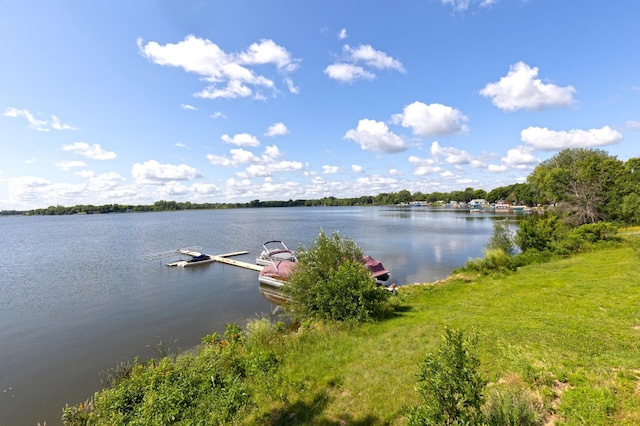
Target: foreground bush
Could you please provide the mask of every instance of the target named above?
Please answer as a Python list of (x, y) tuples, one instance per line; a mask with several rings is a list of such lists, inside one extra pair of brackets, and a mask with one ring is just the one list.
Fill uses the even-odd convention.
[(121, 375), (110, 382), (111, 386), (95, 394), (93, 400), (74, 407), (66, 407), (62, 419), (64, 424), (69, 426), (92, 425), (148, 425), (193, 424), (213, 425), (229, 423), (251, 403), (246, 372), (258, 370), (268, 373), (277, 367), (277, 361), (273, 355), (263, 352), (250, 353), (246, 349), (244, 332), (237, 325), (228, 325), (222, 339), (215, 334), (203, 339), (204, 344), (196, 356), (189, 353), (174, 357), (169, 356), (144, 362), (137, 360)]
[(408, 410), (409, 424), (413, 426), (470, 425), (482, 425), (483, 417), (481, 409), (484, 402), (484, 389), (487, 383), (480, 374), (478, 370), (480, 363), (477, 353), (477, 337), (465, 337), (462, 331), (446, 328), (443, 336), (443, 340), (437, 352), (428, 354), (425, 358), (418, 375), (418, 390), (422, 397), (422, 403), (418, 406)]
[(330, 238), (321, 229), (311, 248), (298, 250), (298, 263), (285, 289), (286, 293), (291, 301), (287, 306), (288, 313), (296, 320), (312, 318), (335, 321), (365, 321), (379, 316), (383, 310), (384, 302), (389, 298), (390, 293), (378, 285), (364, 264), (362, 249), (349, 239), (342, 239), (336, 231)]

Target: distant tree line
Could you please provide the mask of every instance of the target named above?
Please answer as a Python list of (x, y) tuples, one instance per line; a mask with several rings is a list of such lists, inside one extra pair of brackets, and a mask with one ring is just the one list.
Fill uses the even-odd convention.
[(501, 200), (514, 205), (537, 206), (553, 206), (570, 222), (577, 225), (602, 221), (610, 221), (628, 224), (640, 224), (640, 158), (632, 158), (624, 162), (602, 150), (578, 148), (564, 150), (538, 165), (528, 177), (526, 183), (518, 183), (496, 188), (490, 191), (468, 187), (461, 191), (423, 193), (419, 192), (412, 193), (408, 190), (349, 198), (326, 197), (310, 200), (303, 199), (283, 201), (262, 201), (256, 199), (246, 203), (196, 203), (159, 200), (151, 205), (131, 205), (109, 204), (100, 206), (80, 205), (69, 207), (55, 206), (27, 211), (2, 211), (1, 214), (56, 215), (190, 210), (247, 208), (314, 206), (371, 206), (405, 204), (412, 202), (422, 202), (432, 205), (453, 202), (466, 203), (474, 199), (484, 199), (491, 203)]

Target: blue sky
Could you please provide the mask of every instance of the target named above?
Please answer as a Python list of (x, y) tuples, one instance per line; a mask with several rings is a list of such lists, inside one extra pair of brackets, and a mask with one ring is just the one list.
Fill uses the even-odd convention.
[(46, 2), (25, 0), (3, 3), (0, 7), (0, 185), (0, 209), (28, 209), (55, 205), (150, 204), (158, 200), (205, 202), (237, 202), (362, 196), (404, 190), (424, 192), (494, 188), (524, 181), (536, 165), (568, 147), (601, 148), (625, 161), (640, 154), (640, 4), (636, 1), (520, 0), (282, 1), (149, 1), (111, 0)]

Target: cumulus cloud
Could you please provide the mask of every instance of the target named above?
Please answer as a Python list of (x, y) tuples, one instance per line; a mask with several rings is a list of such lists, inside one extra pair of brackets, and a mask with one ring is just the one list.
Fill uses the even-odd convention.
[(76, 130), (78, 129), (66, 123), (62, 123), (60, 119), (55, 115), (51, 115), (51, 121), (37, 119), (29, 110), (10, 107), (5, 110), (3, 116), (14, 118), (22, 117), (26, 119), (29, 124), (28, 128), (32, 128), (38, 131), (42, 131), (47, 132), (51, 130)]
[(352, 63), (362, 63), (370, 67), (378, 69), (391, 69), (403, 73), (405, 72), (403, 64), (399, 61), (389, 56), (384, 52), (376, 50), (370, 45), (360, 45), (354, 48), (348, 45), (343, 46), (343, 51), (348, 61)]
[(183, 40), (175, 44), (169, 43), (162, 45), (156, 42), (143, 43), (139, 38), (137, 42), (140, 54), (156, 64), (164, 66), (170, 66), (182, 68), (187, 72), (199, 75), (208, 85), (195, 96), (209, 99), (253, 97), (259, 99), (264, 99), (263, 90), (275, 91), (275, 83), (269, 78), (254, 71), (252, 67), (256, 66), (273, 65), (278, 73), (287, 74), (296, 70), (299, 65), (299, 61), (293, 57), (287, 49), (278, 45), (273, 40), (264, 39), (250, 45), (247, 50), (236, 53), (227, 53), (212, 41), (189, 35)]
[(55, 183), (43, 178), (30, 176), (22, 176), (17, 178), (7, 179), (9, 202), (13, 205), (22, 206), (20, 205), (37, 206), (66, 203), (67, 204), (80, 199), (81, 195), (86, 195), (86, 184)]
[(323, 174), (337, 174), (342, 172), (342, 171), (338, 166), (324, 165), (322, 166)]
[(273, 173), (280, 172), (300, 170), (303, 168), (302, 163), (295, 161), (278, 161), (282, 154), (276, 145), (266, 147), (262, 155), (258, 156), (249, 151), (241, 149), (234, 149), (230, 150), (231, 158), (223, 155), (207, 155), (207, 159), (214, 165), (229, 167), (236, 167), (248, 164), (247, 168), (243, 171), (236, 174), (242, 178), (261, 177), (271, 176)]
[(150, 160), (142, 163), (135, 163), (132, 167), (132, 176), (137, 183), (144, 184), (158, 184), (173, 181), (181, 181), (192, 180), (203, 176), (194, 168), (184, 164), (177, 165), (169, 164), (162, 164), (155, 160)]
[(85, 162), (81, 161), (62, 161), (64, 162), (60, 162), (56, 163), (56, 165), (60, 170), (67, 171), (73, 169), (73, 168), (86, 167), (87, 165)]
[(428, 105), (417, 101), (405, 107), (402, 113), (392, 115), (392, 122), (412, 129), (413, 134), (424, 137), (435, 136), (444, 136), (468, 131), (468, 126), (464, 123), (469, 120), (457, 109), (437, 103)]
[(229, 167), (234, 167), (239, 165), (244, 164), (256, 163), (260, 161), (260, 158), (256, 156), (251, 152), (246, 150), (240, 149), (230, 149), (231, 158), (226, 157), (228, 156), (210, 154), (205, 157), (214, 165)]
[(119, 186), (121, 182), (125, 180), (121, 175), (115, 172), (109, 172), (89, 177), (89, 189), (93, 191), (103, 191), (113, 189)]
[(436, 163), (432, 158), (422, 158), (415, 156), (410, 156), (408, 162), (414, 166), (414, 176), (421, 176), (436, 173), (442, 171), (442, 170)]
[(347, 30), (344, 28), (340, 30), (338, 34), (338, 38), (341, 40), (346, 39), (348, 37)]
[(551, 83), (543, 83), (541, 79), (536, 78), (539, 71), (537, 67), (531, 67), (523, 62), (519, 62), (510, 67), (508, 74), (497, 82), (487, 84), (480, 92), (481, 95), (492, 99), (493, 104), (504, 111), (513, 111), (521, 109), (540, 110), (550, 107), (560, 107), (572, 105), (575, 89), (571, 86), (561, 87)]
[(501, 160), (504, 165), (512, 167), (519, 168), (522, 166), (527, 166), (536, 165), (541, 161), (536, 157), (534, 156), (530, 147), (520, 146), (507, 150), (507, 156), (502, 158)]
[(287, 127), (284, 123), (280, 122), (273, 124), (269, 127), (264, 135), (270, 137), (285, 135), (290, 133), (289, 129)]
[(494, 164), (487, 165), (487, 171), (491, 173), (500, 173), (515, 169), (516, 170), (531, 170), (541, 161), (533, 155), (534, 148), (528, 146), (518, 146), (508, 150), (506, 156), (501, 158), (501, 164), (498, 165)]
[(403, 139), (389, 130), (388, 126), (384, 123), (368, 119), (360, 119), (356, 129), (349, 129), (343, 138), (352, 140), (359, 144), (363, 150), (384, 152), (389, 153), (401, 152), (407, 149), (406, 145)]
[(364, 168), (363, 167), (359, 165), (353, 164), (351, 167), (352, 171), (357, 172), (355, 173), (360, 173), (364, 172)]
[(255, 147), (260, 145), (259, 140), (254, 136), (247, 133), (240, 133), (242, 134), (237, 134), (232, 137), (226, 134), (222, 135), (221, 139), (224, 143), (231, 144), (238, 146), (244, 146)]
[(554, 131), (546, 128), (532, 127), (522, 130), (521, 135), (521, 140), (536, 150), (551, 151), (559, 151), (568, 148), (590, 148), (611, 145), (620, 142), (623, 138), (622, 134), (608, 126), (605, 126), (599, 129), (592, 129), (588, 130), (574, 129), (567, 131)]
[(434, 141), (431, 146), (430, 150), (431, 154), (434, 158), (440, 157), (444, 157), (446, 163), (451, 164), (459, 165), (460, 164), (467, 164), (472, 163), (473, 159), (472, 155), (467, 152), (463, 150), (458, 149), (454, 147), (441, 147), (437, 141)]
[(372, 80), (375, 78), (375, 74), (371, 73), (360, 66), (344, 63), (336, 63), (330, 65), (323, 71), (332, 79), (347, 83), (351, 83), (357, 80)]
[(116, 158), (116, 153), (104, 150), (99, 144), (90, 145), (84, 142), (76, 142), (69, 145), (63, 145), (63, 151), (70, 151), (75, 154), (83, 156), (91, 159), (98, 160), (110, 160)]
[(325, 68), (324, 72), (331, 78), (342, 82), (349, 83), (359, 80), (373, 80), (376, 76), (370, 69), (382, 70), (387, 69), (394, 70), (402, 73), (406, 72), (402, 63), (383, 52), (375, 49), (370, 45), (360, 45), (356, 47), (345, 45), (343, 48), (343, 54), (341, 59)]

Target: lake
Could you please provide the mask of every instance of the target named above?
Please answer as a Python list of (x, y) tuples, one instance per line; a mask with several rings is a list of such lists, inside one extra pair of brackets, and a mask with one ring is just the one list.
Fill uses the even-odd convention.
[(282, 240), (291, 248), (311, 245), (321, 227), (328, 236), (337, 230), (343, 238), (353, 239), (368, 254), (380, 260), (399, 285), (440, 280), (471, 257), (480, 257), (492, 233), (495, 214), (472, 214), (463, 210), (455, 211), (424, 208), (368, 207), (296, 207), (64, 216), (0, 217), (0, 425), (33, 425), (46, 421), (48, 426), (59, 425), (62, 407), (84, 401), (100, 388), (100, 373), (123, 361), (154, 356), (153, 347), (161, 341), (185, 348), (196, 346), (204, 335), (223, 331), (226, 323), (245, 325), (246, 321), (270, 313), (274, 307), (259, 294), (256, 271), (215, 263), (188, 268), (169, 268), (165, 260), (146, 260), (145, 255), (191, 246), (201, 246), (208, 255), (247, 250), (251, 252), (235, 259), (253, 263), (266, 240)]

